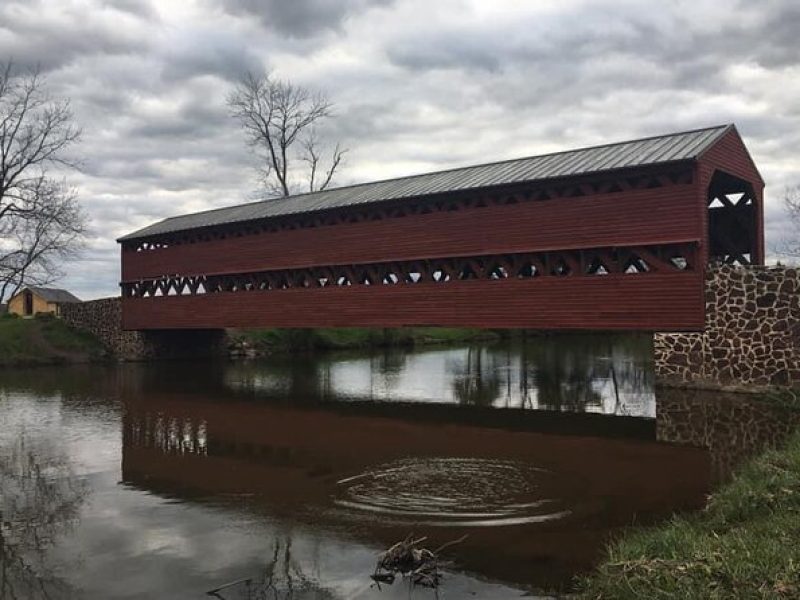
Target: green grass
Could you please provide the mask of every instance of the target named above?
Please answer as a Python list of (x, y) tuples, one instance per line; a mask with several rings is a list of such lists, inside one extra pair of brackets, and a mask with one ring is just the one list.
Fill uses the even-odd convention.
[(19, 366), (45, 364), (56, 364), (72, 362), (84, 362), (104, 357), (104, 348), (96, 338), (89, 333), (72, 328), (59, 319), (45, 316), (32, 319), (22, 319), (6, 315), (0, 319), (0, 366)]
[(257, 349), (265, 352), (282, 351), (290, 352), (295, 351), (349, 349), (394, 346), (412, 346), (418, 344), (440, 344), (464, 342), (478, 340), (492, 340), (500, 338), (498, 333), (483, 330), (445, 328), (412, 328), (390, 329), (348, 328), (333, 328), (329, 329), (272, 329), (240, 331), (233, 334), (234, 338), (247, 341)]
[(800, 432), (796, 432), (784, 448), (768, 451), (742, 468), (731, 482), (712, 496), (704, 512), (677, 517), (661, 527), (632, 531), (610, 546), (606, 560), (595, 573), (580, 582), (580, 598), (714, 599), (733, 598), (800, 598)]

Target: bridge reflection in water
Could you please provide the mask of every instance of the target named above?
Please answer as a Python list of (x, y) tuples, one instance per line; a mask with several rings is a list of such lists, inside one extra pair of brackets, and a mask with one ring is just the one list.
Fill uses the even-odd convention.
[(214, 498), (304, 526), (342, 532), (381, 548), (414, 531), (430, 537), (432, 547), (468, 533), (457, 553), (459, 567), (495, 580), (553, 588), (566, 588), (575, 573), (591, 566), (608, 535), (619, 527), (661, 519), (674, 510), (699, 508), (710, 486), (710, 460), (706, 450), (657, 442), (655, 420), (625, 413), (649, 415), (656, 412), (652, 384), (633, 347), (615, 346), (608, 354), (587, 352), (577, 341), (573, 352), (554, 353), (508, 346), (387, 353), (365, 359), (356, 355), (230, 364), (194, 377), (193, 384), (204, 392), (181, 393), (180, 374), (171, 368), (167, 382), (150, 369), (140, 390), (123, 399), (123, 481), (132, 486), (183, 499)]
[(606, 534), (617, 527), (665, 516), (670, 510), (698, 508), (709, 488), (709, 463), (706, 451), (638, 440), (547, 434), (534, 431), (509, 431), (460, 423), (462, 408), (427, 413), (425, 406), (407, 407), (416, 412), (415, 420), (399, 420), (393, 410), (387, 418), (374, 410), (341, 412), (322, 408), (301, 409), (236, 401), (217, 403), (165, 394), (125, 402), (122, 473), (124, 482), (168, 495), (244, 498), (254, 509), (316, 526), (364, 530), (371, 541), (386, 545), (423, 526), (435, 545), (469, 532), (470, 536), (459, 548), (458, 557), (464, 567), (504, 581), (563, 585), (579, 566), (591, 565)]

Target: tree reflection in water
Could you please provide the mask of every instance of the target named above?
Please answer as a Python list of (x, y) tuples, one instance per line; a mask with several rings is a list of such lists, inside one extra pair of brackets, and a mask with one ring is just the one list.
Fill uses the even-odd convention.
[(50, 445), (32, 443), (23, 432), (17, 431), (14, 440), (0, 440), (0, 512), (0, 598), (8, 599), (66, 598), (75, 596), (75, 591), (64, 581), (53, 575), (48, 564), (48, 552), (61, 535), (67, 534), (78, 520), (80, 509), (88, 493), (87, 486), (72, 473), (68, 460)]
[(305, 573), (299, 561), (292, 556), (292, 534), (288, 532), (274, 537), (272, 551), (262, 573), (254, 577), (230, 583), (208, 592), (208, 595), (223, 600), (299, 600), (303, 599), (326, 600), (334, 600), (339, 596), (320, 584), (319, 578)]
[(502, 407), (597, 413), (647, 417), (655, 417), (651, 335), (641, 334), (568, 335), (560, 334), (517, 337), (490, 344), (416, 349), (397, 348), (369, 351), (354, 351), (279, 357), (228, 366), (222, 378), (229, 391), (294, 403), (348, 400), (455, 403), (477, 407)]
[(463, 372), (454, 374), (452, 386), (454, 393), (460, 404), (483, 407), (492, 406), (499, 396), (501, 389), (501, 382), (496, 355), (490, 354), (485, 347), (472, 347), (468, 347)]
[(624, 397), (642, 398), (653, 391), (652, 369), (644, 368), (641, 357), (650, 355), (647, 346), (650, 340), (640, 336), (560, 336), (556, 339), (545, 336), (530, 339), (514, 347), (506, 346), (504, 353), (485, 346), (469, 348), (464, 361), (453, 367), (453, 393), (461, 404), (479, 406), (499, 406), (581, 412), (592, 410), (621, 415), (628, 413)]

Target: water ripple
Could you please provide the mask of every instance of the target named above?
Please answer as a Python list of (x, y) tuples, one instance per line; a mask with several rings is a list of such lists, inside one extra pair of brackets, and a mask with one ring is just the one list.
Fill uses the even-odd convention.
[(368, 512), (418, 524), (441, 526), (489, 526), (516, 525), (549, 521), (562, 518), (571, 513), (554, 493), (554, 475), (549, 471), (519, 461), (470, 458), (409, 458), (378, 466), (366, 472), (339, 481), (335, 504), (344, 508)]

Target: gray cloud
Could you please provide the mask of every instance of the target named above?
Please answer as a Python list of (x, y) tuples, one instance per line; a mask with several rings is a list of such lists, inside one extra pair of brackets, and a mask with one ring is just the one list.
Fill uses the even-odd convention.
[(157, 13), (150, 0), (105, 0), (105, 5), (130, 14), (150, 20), (157, 20)]
[(65, 2), (54, 5), (46, 0), (32, 0), (28, 2), (0, 2), (0, 56), (13, 58), (18, 64), (31, 67), (38, 66), (45, 71), (58, 69), (84, 55), (102, 55), (125, 54), (146, 52), (150, 42), (143, 29), (141, 20), (107, 7), (98, 6), (93, 10), (87, 11), (85, 6)]
[(787, 0), (736, 3), (729, 0), (675, 0), (661, 5), (657, 14), (636, 0), (544, 0), (538, 3), (407, 0), (300, 1), (210, 0), (159, 3), (133, 0), (4, 0), (0, 5), (0, 60), (12, 56), (23, 65), (43, 63), (54, 95), (69, 97), (85, 136), (79, 149), (86, 167), (79, 173), (68, 173), (92, 219), (92, 235), (84, 258), (69, 265), (64, 283), (85, 298), (117, 293), (119, 259), (114, 238), (169, 215), (243, 202), (254, 188), (253, 159), (224, 103), (233, 81), (244, 71), (270, 67), (277, 75), (329, 93), (338, 114), (321, 133), (351, 148), (338, 185), (538, 153), (730, 121), (736, 122), (768, 183), (767, 242), (786, 234), (779, 201), (785, 185), (800, 182), (796, 148), (800, 146), (800, 82), (796, 76), (800, 51), (794, 32), (800, 29), (800, 7)]
[(203, 75), (213, 75), (229, 81), (234, 81), (247, 72), (258, 72), (264, 68), (263, 60), (248, 48), (243, 41), (231, 35), (213, 30), (201, 32), (195, 32), (181, 40), (169, 40), (164, 51), (164, 65), (161, 76), (168, 82)]
[(391, 4), (395, 0), (294, 0), (290, 1), (276, 0), (220, 0), (225, 8), (235, 14), (257, 17), (267, 29), (272, 29), (291, 37), (305, 38), (326, 31), (339, 29), (346, 18), (353, 14), (366, 10), (371, 7)]
[[(778, 0), (763, 4), (745, 4), (725, 10), (723, 0), (705, 19), (697, 10), (687, 11), (687, 3), (678, 2), (673, 11), (665, 11), (659, 21), (636, 4), (606, 0), (602, 3), (582, 4), (553, 13), (540, 14), (530, 11), (493, 28), (477, 20), (452, 22), (436, 29), (410, 30), (386, 42), (386, 55), (392, 63), (415, 72), (445, 69), (455, 69), (480, 76), (482, 72), (506, 74), (524, 66), (535, 79), (545, 80), (552, 90), (571, 80), (582, 86), (598, 72), (604, 76), (612, 72), (616, 79), (604, 81), (607, 88), (636, 85), (656, 88), (666, 83), (680, 87), (713, 87), (722, 83), (721, 70), (737, 61), (757, 63), (768, 68), (796, 65), (800, 59), (800, 46), (796, 33), (800, 28), (800, 5), (791, 0)], [(640, 68), (631, 70), (624, 68), (634, 59)], [(654, 69), (649, 74), (642, 66)], [(653, 77), (662, 72), (666, 77)]]

